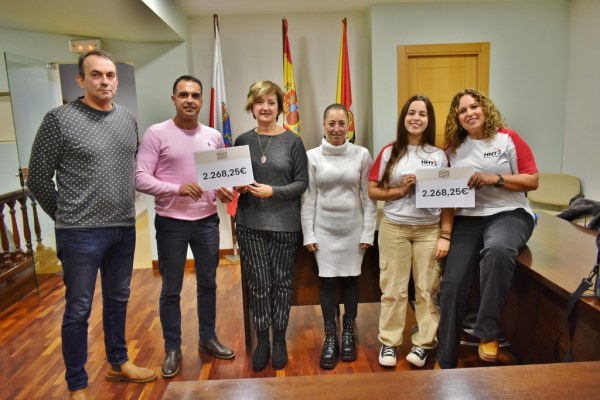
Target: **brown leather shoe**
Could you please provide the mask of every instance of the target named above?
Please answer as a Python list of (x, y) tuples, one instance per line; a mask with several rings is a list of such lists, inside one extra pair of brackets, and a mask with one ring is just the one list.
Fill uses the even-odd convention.
[(87, 387), (82, 389), (71, 391), (69, 391), (69, 399), (72, 400), (89, 400), (90, 396)]
[(139, 367), (129, 361), (117, 367), (109, 365), (105, 376), (107, 381), (118, 381), (140, 383), (152, 382), (157, 379), (157, 375), (154, 370), (145, 368)]
[(204, 342), (201, 340), (199, 341), (198, 350), (202, 352), (206, 352), (218, 358), (225, 359), (231, 359), (235, 357), (235, 352), (219, 342), (218, 338), (216, 336)]
[(497, 338), (490, 340), (481, 340), (478, 351), (481, 359), (487, 362), (496, 362), (499, 345)]

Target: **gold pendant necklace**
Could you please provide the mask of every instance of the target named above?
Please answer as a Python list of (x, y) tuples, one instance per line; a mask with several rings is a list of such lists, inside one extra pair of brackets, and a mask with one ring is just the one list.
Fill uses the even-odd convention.
[(259, 145), (262, 155), (260, 159), (261, 164), (266, 164), (267, 160), (267, 158), (266, 153), (273, 137), (274, 136), (270, 136), (268, 143), (264, 151), (260, 140), (260, 135), (256, 132)]

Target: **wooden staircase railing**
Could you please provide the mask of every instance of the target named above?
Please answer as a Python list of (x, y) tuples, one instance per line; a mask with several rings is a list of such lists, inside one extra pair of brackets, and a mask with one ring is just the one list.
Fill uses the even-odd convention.
[[(0, 313), (24, 296), (34, 290), (38, 290), (38, 285), (35, 267), (28, 209), (28, 203), (30, 204), (33, 217), (33, 225), (37, 243), (35, 251), (40, 251), (45, 248), (42, 242), (41, 231), (35, 199), (27, 187), (0, 195), (0, 237), (2, 248), (0, 256)], [(12, 250), (7, 229), (10, 225), (12, 232)], [(21, 217), (19, 226), (17, 206), (20, 206)]]

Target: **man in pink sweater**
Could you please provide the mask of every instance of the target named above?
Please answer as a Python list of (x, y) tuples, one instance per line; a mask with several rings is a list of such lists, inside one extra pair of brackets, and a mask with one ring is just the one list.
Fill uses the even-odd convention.
[(136, 190), (155, 196), (155, 222), (159, 267), (162, 278), (162, 288), (160, 298), (160, 316), (166, 353), (162, 368), (162, 376), (169, 379), (178, 373), (181, 359), (181, 322), (180, 299), (188, 244), (194, 256), (197, 282), (197, 310), (199, 322), (199, 350), (223, 359), (233, 359), (236, 353), (219, 342), (215, 332), (216, 302), (216, 270), (219, 260), (219, 218), (217, 212), (216, 200), (226, 203), (233, 199), (233, 192), (226, 188), (205, 191), (198, 185), (194, 153), (225, 147), (221, 134), (216, 130), (203, 125), (197, 120), (202, 104), (202, 83), (196, 78), (185, 74), (176, 80), (173, 87), (172, 99), (177, 115), (172, 119), (150, 126), (145, 133), (138, 151), (136, 171)]

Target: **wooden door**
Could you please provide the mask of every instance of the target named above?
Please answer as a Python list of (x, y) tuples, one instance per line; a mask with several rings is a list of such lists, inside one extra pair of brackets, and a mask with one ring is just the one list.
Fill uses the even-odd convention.
[(464, 43), (458, 44), (423, 45), (398, 46), (397, 54), (398, 62), (398, 100), (399, 114), (405, 101), (414, 94), (427, 95), (433, 103), (436, 119), (436, 146), (444, 146), (444, 128), (451, 99), (456, 93), (465, 88), (476, 88), (487, 93), (489, 85), (489, 59), (490, 43)]

